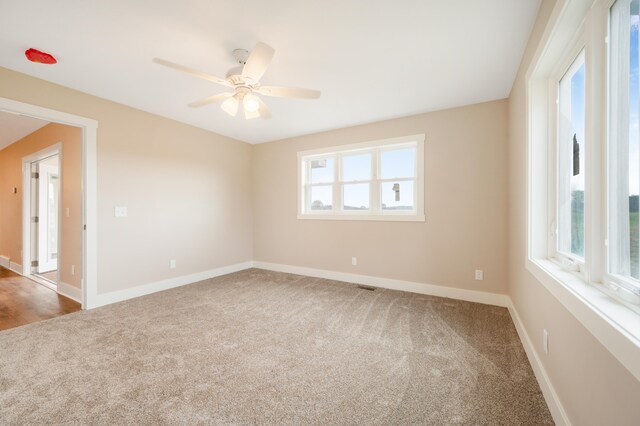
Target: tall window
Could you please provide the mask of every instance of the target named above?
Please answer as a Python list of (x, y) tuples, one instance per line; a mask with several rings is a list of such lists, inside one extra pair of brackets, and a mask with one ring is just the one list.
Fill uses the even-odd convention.
[(557, 156), (558, 161), (557, 198), (557, 252), (580, 261), (584, 259), (585, 245), (585, 224), (584, 220), (585, 208), (585, 69), (584, 52), (581, 52), (571, 65), (559, 82)]
[(640, 307), (640, 232), (639, 217), (640, 171), (640, 0), (569, 0), (558, 3), (556, 18), (551, 20), (535, 57), (526, 73), (528, 120), (528, 241), (526, 267), (541, 283), (631, 371), (636, 372), (640, 351), (636, 343), (640, 337), (639, 321)]
[(609, 86), (610, 90), (609, 119), (608, 210), (609, 250), (608, 265), (610, 274), (620, 278), (621, 283), (640, 289), (639, 253), (639, 236), (638, 203), (640, 188), (639, 89), (639, 12), (640, 0), (617, 0), (610, 10)]
[(299, 153), (299, 218), (385, 220), (424, 220), (423, 205), (423, 153), (424, 135), (413, 136)]

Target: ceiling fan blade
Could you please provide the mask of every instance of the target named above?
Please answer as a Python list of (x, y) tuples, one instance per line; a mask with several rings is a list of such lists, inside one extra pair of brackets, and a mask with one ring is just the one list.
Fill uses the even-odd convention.
[(233, 85), (225, 79), (219, 78), (185, 66), (178, 64), (159, 58), (154, 58), (152, 62), (171, 68), (178, 70), (202, 79), (214, 82), (227, 87), (233, 87)]
[(243, 77), (251, 79), (254, 83), (258, 82), (265, 72), (275, 52), (273, 48), (261, 42), (258, 42), (251, 52), (243, 68), (242, 73)]
[(259, 93), (266, 96), (278, 97), (293, 98), (300, 98), (315, 99), (320, 98), (321, 92), (316, 90), (299, 88), (284, 87), (272, 86), (262, 86), (256, 91)]
[(239, 101), (237, 95), (233, 95), (235, 96), (229, 97), (221, 104), (221, 109), (228, 114), (234, 117), (237, 115), (239, 105)]
[(261, 98), (258, 97), (259, 101), (259, 106), (260, 104), (258, 111), (262, 119), (270, 119), (272, 116), (271, 112)]
[(233, 93), (229, 93), (225, 92), (226, 93), (223, 93), (211, 96), (198, 101), (193, 102), (188, 105), (189, 107), (196, 108), (223, 100), (232, 96), (233, 96)]

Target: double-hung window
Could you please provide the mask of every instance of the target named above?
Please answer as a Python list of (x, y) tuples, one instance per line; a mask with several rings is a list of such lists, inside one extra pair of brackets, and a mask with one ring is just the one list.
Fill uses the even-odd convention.
[(411, 136), (303, 152), (298, 153), (299, 175), (299, 206), (298, 217), (303, 219), (391, 220), (410, 221), (424, 221), (423, 192), (424, 135)]

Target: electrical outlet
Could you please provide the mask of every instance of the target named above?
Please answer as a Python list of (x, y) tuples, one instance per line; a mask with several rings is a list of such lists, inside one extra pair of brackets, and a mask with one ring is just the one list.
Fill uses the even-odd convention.
[(173, 259), (171, 260), (170, 261), (170, 269), (175, 269), (176, 267), (176, 261), (177, 260)]
[(70, 217), (70, 209), (68, 206), (66, 209), (66, 217)]
[(352, 266), (357, 266), (357, 259), (356, 257), (352, 257)]
[(483, 270), (475, 270), (475, 280), (483, 281)]
[(543, 346), (545, 354), (548, 354), (549, 352), (549, 334), (547, 330), (545, 329), (543, 329)]
[(75, 265), (71, 265), (71, 275), (75, 275)]

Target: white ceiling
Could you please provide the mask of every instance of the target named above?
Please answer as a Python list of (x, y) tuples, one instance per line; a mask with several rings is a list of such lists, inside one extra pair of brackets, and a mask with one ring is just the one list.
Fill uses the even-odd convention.
[[(22, 1), (0, 0), (0, 66), (252, 143), (258, 143), (293, 136), (507, 97), (518, 67), (541, 0), (327, 0), (321, 1), (265, 0), (109, 0), (40, 0)], [(236, 48), (251, 49), (259, 40), (272, 46), (277, 51), (261, 84), (295, 86), (322, 90), (320, 100), (264, 99), (274, 116), (270, 120), (231, 118), (214, 105), (192, 110), (187, 103), (224, 91), (223, 87), (153, 64), (152, 57), (160, 57), (222, 77), (235, 65), (230, 52)], [(51, 66), (27, 62), (23, 53), (29, 46), (52, 53), (58, 58), (58, 64)]]
[(0, 150), (1, 150), (37, 130), (49, 123), (49, 122), (34, 118), (0, 111)]

